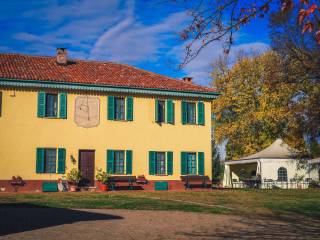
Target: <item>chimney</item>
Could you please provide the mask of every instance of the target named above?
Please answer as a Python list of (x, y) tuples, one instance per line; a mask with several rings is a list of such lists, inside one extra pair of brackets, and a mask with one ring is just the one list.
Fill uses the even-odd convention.
[(57, 48), (57, 53), (56, 58), (57, 64), (62, 65), (67, 65), (67, 49), (65, 48)]
[(184, 77), (182, 78), (184, 82), (188, 83), (192, 83), (192, 79), (194, 78), (191, 77)]

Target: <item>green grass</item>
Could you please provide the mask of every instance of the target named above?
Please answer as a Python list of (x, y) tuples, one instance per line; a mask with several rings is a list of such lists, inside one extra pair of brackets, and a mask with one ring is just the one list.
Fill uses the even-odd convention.
[(178, 211), (232, 214), (236, 214), (247, 215), (285, 212), (286, 213), (293, 213), (316, 218), (320, 218), (320, 190), (308, 190), (223, 190), (209, 191), (161, 192), (149, 192), (137, 191), (102, 193), (91, 193), (87, 192), (75, 193), (55, 193), (23, 194), (0, 194), (0, 204), (12, 203), (27, 204), (39, 206), (66, 208), (96, 208), (119, 209), (146, 210), (159, 210)]

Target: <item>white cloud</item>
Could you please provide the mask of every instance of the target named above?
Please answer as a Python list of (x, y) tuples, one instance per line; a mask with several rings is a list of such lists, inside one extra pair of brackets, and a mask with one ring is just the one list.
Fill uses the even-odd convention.
[(180, 12), (171, 14), (157, 23), (147, 25), (140, 21), (138, 16), (135, 13), (135, 1), (113, 0), (109, 1), (91, 0), (75, 0), (71, 1), (66, 4), (58, 4), (58, 2), (52, 0), (46, 5), (23, 14), (26, 18), (30, 17), (35, 18), (47, 25), (44, 32), (40, 34), (36, 34), (28, 32), (19, 32), (14, 34), (13, 38), (28, 43), (28, 52), (35, 54), (42, 54), (52, 55), (56, 47), (67, 47), (72, 58), (77, 57), (104, 60), (115, 61), (132, 64), (138, 64), (144, 61), (155, 61), (165, 51), (169, 51), (171, 47), (167, 42), (172, 40), (177, 37), (177, 33), (188, 18), (184, 12)]
[(156, 59), (160, 51), (168, 47), (165, 43), (166, 40), (174, 39), (177, 35), (177, 32), (186, 21), (187, 17), (184, 13), (176, 13), (169, 16), (161, 22), (150, 26), (144, 25), (136, 20), (134, 16), (130, 16), (108, 30), (103, 34), (100, 37), (96, 42), (90, 54), (90, 58), (99, 59), (107, 59), (115, 61), (130, 63), (135, 63), (147, 60), (151, 61)]
[[(213, 42), (207, 46), (200, 52), (198, 56), (184, 67), (184, 72), (189, 76), (193, 77), (195, 82), (199, 84), (208, 86), (211, 82), (210, 73), (212, 70), (211, 64), (223, 54), (223, 46), (222, 42)], [(242, 44), (232, 46), (231, 50), (229, 54), (231, 61), (236, 57), (236, 53), (240, 51), (249, 52), (253, 51), (254, 52), (258, 51), (261, 52), (265, 51), (270, 48), (266, 43), (260, 42), (254, 42), (250, 43)], [(184, 45), (174, 47), (168, 54), (178, 59), (179, 62), (182, 62), (184, 57)]]

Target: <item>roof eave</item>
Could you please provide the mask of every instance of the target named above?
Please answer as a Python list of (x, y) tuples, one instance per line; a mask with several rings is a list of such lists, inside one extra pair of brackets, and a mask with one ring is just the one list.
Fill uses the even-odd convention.
[(92, 91), (105, 92), (128, 93), (154, 95), (176, 96), (181, 97), (199, 97), (209, 99), (215, 99), (221, 94), (217, 92), (210, 92), (188, 91), (180, 91), (164, 89), (150, 88), (129, 87), (117, 86), (113, 86), (94, 84), (74, 83), (58, 81), (27, 80), (17, 79), (4, 78), (0, 78), (0, 86), (15, 87), (28, 87), (56, 89), (69, 90), (79, 90)]

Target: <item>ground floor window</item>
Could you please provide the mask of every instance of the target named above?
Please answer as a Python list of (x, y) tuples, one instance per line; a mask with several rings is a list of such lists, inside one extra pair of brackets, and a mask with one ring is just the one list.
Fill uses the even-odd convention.
[(44, 149), (45, 154), (44, 157), (44, 172), (47, 173), (56, 173), (56, 149)]
[(278, 181), (285, 182), (287, 181), (287, 169), (283, 167), (280, 167), (278, 170)]
[(166, 174), (166, 166), (165, 162), (166, 164), (165, 157), (165, 152), (156, 152), (155, 157), (156, 157), (155, 162), (156, 166), (155, 170), (156, 170), (155, 174)]
[(197, 174), (196, 169), (196, 153), (187, 153), (187, 174)]
[(125, 170), (124, 172), (124, 163), (125, 165), (124, 160), (125, 162), (124, 157), (124, 151), (114, 151), (114, 173), (117, 174), (124, 174)]

